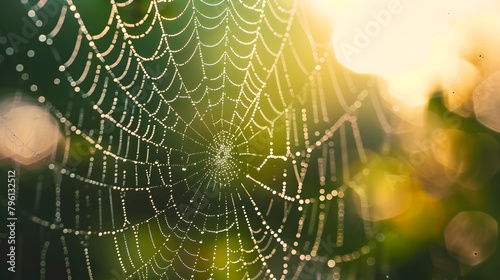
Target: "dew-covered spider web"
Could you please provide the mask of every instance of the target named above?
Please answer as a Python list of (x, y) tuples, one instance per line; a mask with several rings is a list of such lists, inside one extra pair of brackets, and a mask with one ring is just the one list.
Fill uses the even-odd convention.
[(316, 15), (306, 0), (251, 0), (95, 1), (22, 0), (23, 13), (18, 22), (21, 29), (27, 18), (34, 36), (28, 36), (6, 51), (22, 69), (17, 69), (31, 95), (59, 121), (63, 140), (43, 169), (20, 176), (19, 201), (33, 231), (24, 234), (31, 237), (33, 272), (42, 279), (70, 278), (89, 279), (340, 279), (342, 274), (371, 280), (376, 245), (384, 239), (376, 224), (360, 217), (370, 214), (361, 190), (357, 191), (362, 207), (359, 216), (351, 200), (361, 178), (370, 172), (370, 150), (379, 150), (387, 128), (371, 82), (352, 75), (336, 62), (331, 45), (332, 23)]

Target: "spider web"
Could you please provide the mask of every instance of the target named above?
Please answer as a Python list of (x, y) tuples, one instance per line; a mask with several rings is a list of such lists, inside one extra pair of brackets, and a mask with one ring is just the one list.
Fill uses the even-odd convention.
[[(38, 100), (60, 121), (65, 139), (62, 150), (52, 157), (48, 166), (54, 176), (39, 175), (35, 180), (43, 197), (51, 197), (55, 205), (27, 207), (30, 219), (41, 227), (40, 279), (50, 279), (54, 267), (61, 268), (68, 277), (103, 279), (114, 266), (125, 279), (307, 279), (327, 277), (338, 279), (344, 263), (365, 263), (378, 241), (383, 240), (375, 225), (352, 214), (347, 197), (364, 173), (350, 162), (362, 162), (365, 171), (371, 165), (362, 139), (359, 119), (362, 109), (383, 119), (376, 100), (370, 98), (371, 85), (359, 89), (350, 74), (336, 64), (329, 41), (316, 39), (322, 36), (305, 1), (235, 1), (219, 0), (95, 2), (41, 0), (33, 5), (23, 1), (33, 22), (44, 20), (38, 36), (39, 48), (51, 51), (51, 68), (59, 71), (58, 77), (35, 92), (45, 97)], [(52, 265), (49, 259), (52, 251), (64, 254), (64, 266)], [(366, 206), (361, 213), (368, 215)]]

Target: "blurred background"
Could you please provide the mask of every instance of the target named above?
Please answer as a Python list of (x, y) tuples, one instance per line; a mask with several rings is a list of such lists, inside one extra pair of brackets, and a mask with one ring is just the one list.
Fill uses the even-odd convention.
[[(500, 46), (500, 2), (483, 0), (467, 1), (388, 0), (366, 1), (197, 1), (127, 1), (119, 4), (94, 1), (20, 1), (0, 4), (0, 164), (4, 174), (14, 169), (17, 175), (17, 268), (23, 272), (11, 275), (2, 264), (3, 279), (94, 279), (159, 278), (138, 273), (132, 276), (120, 256), (132, 244), (112, 238), (121, 223), (145, 220), (155, 215), (149, 205), (165, 205), (166, 217), (176, 216), (166, 197), (176, 198), (180, 208), (229, 217), (227, 205), (249, 209), (239, 227), (259, 223), (254, 229), (270, 232), (269, 244), (253, 244), (270, 255), (251, 256), (257, 265), (235, 263), (227, 268), (236, 279), (249, 276), (261, 279), (498, 279), (498, 222), (500, 218), (500, 62), (496, 52)], [(156, 193), (147, 187), (166, 184), (163, 179), (184, 182), (213, 173), (224, 194), (244, 195), (234, 187), (242, 185), (249, 198), (232, 203), (214, 194), (210, 203), (227, 209), (205, 209), (182, 194)], [(244, 113), (238, 128), (246, 140), (232, 136), (232, 128), (226, 130), (219, 120), (231, 123), (241, 106), (223, 108), (226, 96), (247, 108), (256, 106), (251, 117)], [(123, 130), (131, 115), (140, 121), (133, 136), (141, 140), (121, 153)], [(213, 274), (182, 271), (161, 277), (195, 279), (226, 278), (226, 269)], [(214, 137), (213, 153), (191, 143), (210, 138), (201, 123), (227, 133)], [(217, 234), (211, 237), (192, 234), (211, 255), (226, 255), (217, 251)], [(256, 241), (240, 228), (227, 231), (227, 249), (237, 238), (241, 243)], [(162, 239), (162, 228), (142, 232), (138, 225), (129, 236), (140, 238)], [(157, 112), (166, 133), (145, 138)], [(147, 266), (140, 253), (129, 253), (130, 262)], [(147, 16), (156, 12), (166, 18), (164, 28)], [(223, 65), (213, 58), (230, 51), (250, 54), (223, 57)], [(2, 255), (7, 251), (7, 229), (3, 226), (1, 240)], [(240, 39), (217, 45), (222, 34), (231, 34)], [(3, 187), (0, 202), (6, 210), (8, 192)], [(170, 46), (164, 50), (159, 38), (171, 36)], [(258, 95), (259, 106), (240, 100)], [(181, 118), (192, 122), (184, 128), (174, 124)], [(254, 62), (247, 68), (238, 66), (238, 60)], [(218, 76), (227, 73), (229, 80), (219, 83)], [(111, 209), (111, 215), (101, 213), (101, 205)], [(173, 63), (167, 56), (157, 58), (162, 51), (178, 61)], [(158, 174), (142, 165), (158, 166)], [(161, 145), (174, 150), (169, 152), (156, 148)], [(259, 224), (264, 216), (270, 227)], [(186, 7), (200, 17), (191, 17)], [(262, 32), (253, 42), (254, 31)], [(208, 182), (202, 192), (210, 193)], [(197, 86), (213, 89), (206, 93)], [(145, 256), (154, 250), (143, 248)], [(198, 26), (213, 26), (199, 31)]]

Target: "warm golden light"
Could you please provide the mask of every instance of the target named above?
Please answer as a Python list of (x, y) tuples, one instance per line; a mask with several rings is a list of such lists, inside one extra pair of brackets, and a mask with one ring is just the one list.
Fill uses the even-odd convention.
[(473, 266), (477, 265), (487, 259), (495, 252), (498, 235), (498, 224), (492, 217), (485, 213), (474, 211), (461, 212), (454, 217), (448, 224), (445, 229), (444, 234), (446, 246), (450, 254), (464, 264)]
[[(409, 211), (414, 199), (415, 183), (409, 176), (400, 174), (402, 163), (393, 158), (386, 157), (386, 158), (375, 156), (374, 162), (377, 162), (376, 166), (372, 168), (363, 170), (367, 174), (361, 182), (350, 186), (355, 190), (358, 195), (357, 206), (358, 214), (365, 219), (376, 221), (389, 219), (397, 216)], [(364, 213), (368, 213), (365, 217)]]
[[(388, 86), (386, 99), (392, 104), (423, 108), (431, 95), (437, 91), (443, 91), (447, 105), (452, 110), (456, 110), (463, 115), (470, 115), (474, 107), (486, 126), (495, 130), (500, 129), (493, 119), (498, 116), (484, 104), (472, 106), (468, 103), (476, 86), (495, 69), (493, 49), (499, 46), (498, 39), (492, 34), (499, 30), (498, 20), (491, 19), (500, 14), (497, 2), (489, 0), (470, 1), (417, 1), (379, 0), (377, 1), (358, 1), (346, 7), (337, 0), (333, 6), (343, 13), (335, 13), (335, 29), (333, 35), (333, 44), (337, 58), (343, 65), (356, 72), (374, 74), (386, 81)], [(475, 103), (481, 103), (479, 99), (481, 94), (474, 97)], [(402, 114), (408, 110), (395, 110)], [(477, 57), (484, 60), (478, 62)]]
[(0, 115), (1, 119), (0, 130), (0, 159), (8, 158), (24, 166), (32, 166), (38, 164), (53, 152), (61, 136), (57, 122), (48, 112), (38, 105), (15, 99), (6, 99), (0, 103)]
[(394, 158), (373, 156), (373, 161), (375, 165), (369, 169), (365, 169), (362, 173), (366, 175), (362, 181), (355, 184), (351, 184), (351, 186), (358, 196), (356, 198), (357, 211), (359, 216), (366, 220), (376, 221), (380, 221), (384, 220), (398, 230), (398, 232), (406, 237), (422, 240), (426, 240), (436, 235), (441, 232), (444, 225), (444, 212), (441, 203), (427, 194), (424, 189), (424, 185), (416, 178), (412, 174), (411, 167), (406, 163)]
[[(500, 160), (498, 156), (500, 149), (497, 141), (489, 135), (485, 134), (471, 134), (457, 130), (450, 130), (445, 131), (437, 145), (435, 156), (436, 159), (444, 168), (445, 173), (449, 179), (469, 189), (478, 189), (494, 175), (500, 167)], [(482, 162), (488, 162), (487, 165), (481, 166), (478, 161), (479, 154)]]
[(476, 89), (473, 95), (474, 99), (474, 108), (475, 114), (477, 118), (482, 124), (491, 129), (497, 132), (500, 132), (500, 110), (497, 109), (500, 108), (500, 72), (497, 71), (484, 80)]

